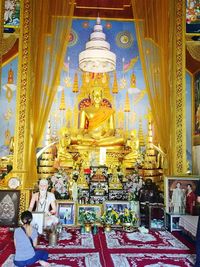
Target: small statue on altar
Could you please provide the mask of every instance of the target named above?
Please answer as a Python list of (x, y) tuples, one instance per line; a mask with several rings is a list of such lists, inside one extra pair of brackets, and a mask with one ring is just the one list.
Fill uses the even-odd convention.
[(157, 203), (161, 203), (164, 201), (161, 198), (160, 193), (158, 189), (158, 188), (155, 183), (153, 183), (152, 179), (148, 178), (150, 179), (146, 179), (145, 184), (140, 188), (139, 193), (139, 201), (142, 202)]
[(137, 159), (139, 156), (139, 140), (137, 136), (136, 130), (132, 130), (130, 136), (130, 137), (127, 141), (126, 146), (129, 148), (131, 148), (131, 152), (126, 155), (125, 154), (124, 160), (124, 164), (128, 167), (132, 167), (137, 160)]
[(58, 148), (57, 160), (58, 160), (60, 165), (64, 165), (63, 164), (67, 166), (71, 166), (73, 165), (73, 161), (72, 156), (67, 150), (69, 147), (71, 143), (71, 136), (69, 130), (66, 128), (62, 128), (61, 131), (61, 136), (59, 141)]
[(78, 187), (83, 189), (84, 188), (88, 189), (87, 188), (89, 187), (84, 173), (84, 169), (82, 168), (80, 172), (80, 173), (79, 177), (77, 181)]
[(118, 167), (113, 165), (112, 167), (111, 165), (111, 170), (112, 176), (109, 182), (109, 188), (112, 189), (121, 189), (123, 188), (122, 184), (119, 179), (118, 174)]

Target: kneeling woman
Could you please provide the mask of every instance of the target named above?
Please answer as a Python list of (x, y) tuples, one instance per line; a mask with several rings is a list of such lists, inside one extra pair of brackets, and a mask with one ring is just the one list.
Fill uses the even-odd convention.
[(14, 234), (15, 253), (14, 262), (15, 266), (22, 267), (31, 265), (37, 262), (42, 266), (49, 266), (51, 265), (47, 262), (48, 256), (48, 252), (44, 250), (35, 250), (35, 246), (37, 245), (37, 240), (38, 234), (36, 229), (32, 227), (31, 223), (33, 216), (32, 218), (32, 213), (29, 211), (24, 211), (21, 215), (21, 220), (24, 226), (16, 228)]

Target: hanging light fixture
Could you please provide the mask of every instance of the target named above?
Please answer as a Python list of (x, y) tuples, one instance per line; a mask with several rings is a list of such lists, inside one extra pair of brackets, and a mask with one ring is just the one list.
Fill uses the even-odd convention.
[(101, 21), (99, 17), (98, 17), (96, 21), (96, 25), (94, 27), (94, 32), (90, 34), (90, 39), (91, 40), (86, 43), (86, 49), (79, 54), (79, 66), (82, 71), (97, 73), (102, 73), (114, 71), (116, 68), (116, 55), (112, 52), (110, 50), (110, 44), (106, 41), (106, 37), (104, 32), (103, 34), (103, 26), (101, 25)]

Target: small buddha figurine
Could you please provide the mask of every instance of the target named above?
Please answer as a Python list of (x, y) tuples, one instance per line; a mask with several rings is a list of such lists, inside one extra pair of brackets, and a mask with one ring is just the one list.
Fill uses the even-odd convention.
[(114, 111), (111, 107), (102, 106), (103, 95), (102, 94), (102, 88), (97, 86), (93, 86), (91, 94), (91, 102), (92, 104), (88, 107), (84, 108), (81, 112), (80, 119), (80, 125), (81, 135), (78, 136), (78, 143), (84, 145), (110, 146), (119, 145), (123, 145), (124, 141), (122, 137), (115, 137), (114, 118)]
[(67, 148), (70, 146), (71, 142), (71, 138), (69, 130), (67, 128), (63, 128), (62, 130), (61, 128), (61, 135), (58, 146), (58, 153), (57, 158), (60, 164), (60, 165), (64, 165), (63, 164), (68, 166), (72, 166), (73, 162), (72, 156), (68, 151), (67, 153)]
[(126, 167), (132, 167), (135, 163), (137, 160), (139, 156), (139, 141), (136, 132), (136, 130), (132, 130), (130, 136), (130, 137), (127, 141), (126, 146), (130, 148), (131, 148), (131, 152), (124, 156), (124, 158), (123, 162)]
[(84, 171), (85, 170), (81, 169), (80, 174), (78, 178), (77, 183), (79, 188), (88, 188), (89, 187), (85, 177)]
[(112, 189), (121, 189), (123, 188), (122, 184), (119, 179), (118, 175), (117, 166), (114, 166), (114, 164), (111, 168), (112, 172), (110, 173), (112, 173), (112, 177), (109, 182), (109, 188)]
[(131, 148), (131, 152), (124, 157), (125, 161), (126, 160), (136, 161), (136, 160), (138, 156), (139, 145), (139, 141), (137, 137), (136, 130), (132, 130), (130, 135), (130, 139), (127, 140), (126, 146)]

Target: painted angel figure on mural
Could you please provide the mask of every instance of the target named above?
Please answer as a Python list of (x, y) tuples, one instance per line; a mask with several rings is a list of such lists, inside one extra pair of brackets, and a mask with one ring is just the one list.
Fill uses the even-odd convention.
[(5, 0), (5, 5), (4, 20), (4, 24), (9, 23), (7, 22), (12, 22), (13, 18), (13, 15), (15, 11), (16, 7), (17, 0)]

